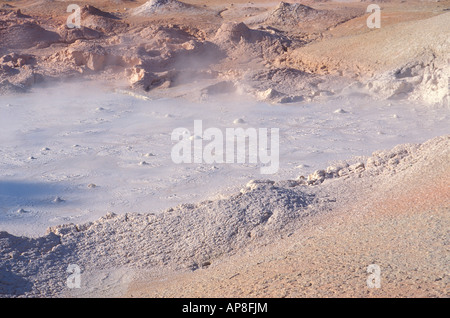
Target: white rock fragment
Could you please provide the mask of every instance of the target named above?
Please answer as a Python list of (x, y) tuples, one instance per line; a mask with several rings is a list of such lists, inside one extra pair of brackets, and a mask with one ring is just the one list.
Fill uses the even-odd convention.
[(144, 161), (142, 161), (138, 164), (141, 166), (149, 165), (148, 164), (148, 163)]
[(325, 170), (316, 170), (314, 173), (309, 175), (307, 179), (307, 184), (312, 185), (320, 184), (321, 183), (325, 180), (326, 172)]
[(142, 156), (147, 157), (153, 157), (156, 155), (152, 153), (147, 153)]
[(92, 183), (90, 183), (90, 185), (89, 183), (87, 187), (91, 189), (98, 187), (94, 184)]
[(350, 166), (349, 165), (349, 170), (351, 171), (362, 170), (360, 169), (364, 170), (365, 168), (365, 167), (364, 163), (360, 162), (354, 164)]
[(341, 108), (338, 109), (333, 112), (337, 114), (343, 114), (348, 112)]
[(244, 194), (245, 193), (256, 190), (258, 190), (267, 188), (272, 189), (275, 182), (271, 180), (266, 179), (264, 180), (252, 180), (247, 183), (245, 187), (239, 191)]
[(233, 122), (233, 124), (242, 124), (246, 122), (241, 118), (237, 118), (239, 119), (235, 119)]
[(103, 219), (107, 220), (116, 218), (118, 215), (112, 212), (107, 212), (107, 214), (101, 219)]
[(271, 100), (274, 99), (279, 98), (283, 96), (283, 94), (275, 90), (275, 89), (270, 88), (264, 91), (257, 92), (256, 97), (257, 95), (258, 100), (263, 101)]
[(331, 166), (327, 167), (326, 171), (327, 175), (333, 176), (338, 175), (338, 173), (341, 169), (341, 167), (335, 166)]
[(59, 197), (60, 196), (58, 196), (54, 198), (53, 202), (56, 203), (60, 203), (64, 201), (64, 200)]

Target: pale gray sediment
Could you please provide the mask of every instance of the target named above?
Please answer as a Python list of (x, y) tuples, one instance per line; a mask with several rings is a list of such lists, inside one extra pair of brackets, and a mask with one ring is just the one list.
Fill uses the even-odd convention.
[[(66, 271), (68, 264), (76, 264), (85, 272), (91, 274), (129, 269), (130, 273), (134, 270), (168, 270), (176, 272), (188, 272), (207, 267), (214, 263), (250, 246), (263, 246), (302, 230), (303, 226), (320, 216), (333, 215), (333, 211), (360, 201), (375, 202), (377, 190), (381, 195), (383, 190), (378, 187), (392, 180), (398, 181), (425, 168), (431, 169), (436, 172), (448, 170), (450, 154), (450, 135), (436, 138), (421, 145), (401, 145), (389, 151), (377, 152), (364, 163), (349, 165), (334, 166), (306, 177), (276, 183), (270, 180), (252, 181), (237, 194), (221, 200), (207, 201), (196, 204), (183, 204), (157, 215), (149, 214), (129, 214), (119, 215), (109, 214), (95, 222), (79, 225), (70, 224), (50, 228), (47, 235), (39, 238), (16, 237), (5, 232), (0, 233), (0, 293), (3, 297), (20, 296), (42, 297), (51, 296), (63, 296), (67, 294), (66, 278), (70, 275)], [(448, 190), (444, 190), (444, 202), (450, 203)]]

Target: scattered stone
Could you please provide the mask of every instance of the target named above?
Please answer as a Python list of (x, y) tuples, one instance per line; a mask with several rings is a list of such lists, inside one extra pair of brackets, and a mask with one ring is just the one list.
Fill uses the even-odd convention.
[(202, 268), (208, 268), (211, 264), (211, 262), (207, 261), (205, 263), (204, 261), (201, 265)]
[(327, 177), (331, 177), (332, 178), (338, 176), (339, 171), (343, 168), (341, 167), (334, 166), (330, 166), (328, 167), (327, 167), (326, 171)]
[(245, 193), (257, 190), (266, 189), (273, 189), (274, 187), (275, 182), (271, 180), (265, 179), (267, 180), (252, 180), (247, 183), (245, 188), (241, 189), (241, 191), (240, 192), (244, 194)]
[(324, 170), (316, 170), (314, 173), (309, 175), (306, 181), (308, 185), (316, 185), (322, 183), (325, 179), (326, 175), (326, 171)]
[(360, 162), (354, 164), (350, 166), (349, 165), (349, 170), (352, 171), (357, 171), (364, 170), (365, 168), (365, 167), (364, 163)]
[(272, 101), (277, 100), (283, 97), (285, 97), (285, 95), (281, 93), (274, 89), (270, 88), (266, 90), (261, 92), (258, 92), (257, 94), (257, 98), (262, 101)]
[(56, 203), (60, 203), (65, 201), (59, 197), (60, 196), (58, 196), (54, 198), (53, 202)]

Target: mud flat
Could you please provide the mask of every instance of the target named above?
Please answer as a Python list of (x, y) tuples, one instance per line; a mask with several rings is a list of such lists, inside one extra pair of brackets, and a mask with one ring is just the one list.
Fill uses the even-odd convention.
[[(445, 252), (446, 231), (448, 227), (450, 202), (449, 179), (450, 135), (433, 139), (423, 144), (400, 145), (391, 150), (375, 152), (367, 161), (351, 165), (331, 166), (305, 178), (276, 182), (269, 180), (251, 180), (239, 193), (220, 200), (180, 205), (157, 215), (129, 214), (119, 215), (109, 214), (97, 221), (85, 224), (70, 224), (49, 228), (47, 235), (35, 239), (15, 236), (0, 232), (2, 296), (150, 296), (154, 297), (259, 296), (285, 297), (310, 296), (409, 296), (444, 297), (448, 294), (448, 259)], [(68, 264), (75, 264), (83, 269), (85, 279), (81, 289), (68, 291), (64, 279)], [(383, 269), (383, 288), (372, 291), (366, 287), (366, 268), (375, 263)]]

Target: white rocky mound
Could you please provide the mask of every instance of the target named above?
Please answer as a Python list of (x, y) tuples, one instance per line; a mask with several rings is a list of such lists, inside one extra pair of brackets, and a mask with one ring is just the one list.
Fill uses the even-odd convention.
[(315, 9), (308, 6), (297, 3), (292, 3), (280, 2), (278, 6), (272, 10), (263, 14), (256, 16), (251, 18), (246, 21), (249, 24), (259, 24), (263, 23), (267, 24), (280, 26), (289, 25), (295, 25), (302, 21), (312, 18), (317, 17), (321, 12)]
[(150, 0), (145, 3), (134, 10), (133, 13), (135, 15), (148, 16), (157, 13), (164, 13), (186, 9), (191, 7), (189, 5), (179, 1), (175, 0)]

